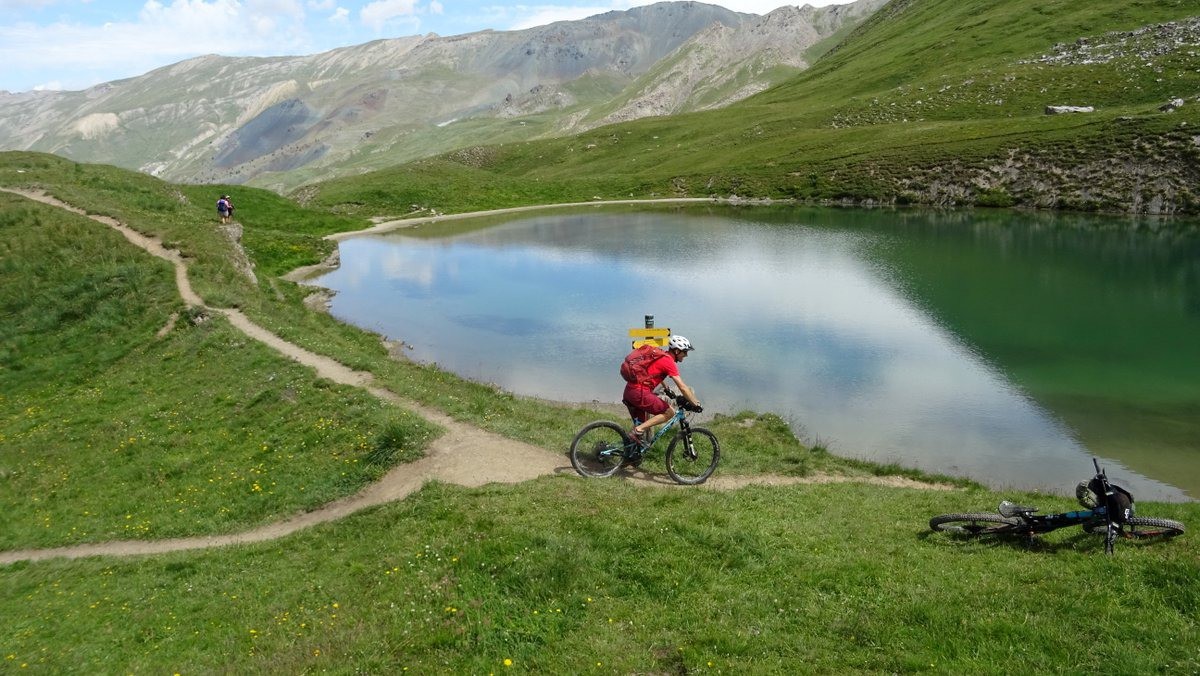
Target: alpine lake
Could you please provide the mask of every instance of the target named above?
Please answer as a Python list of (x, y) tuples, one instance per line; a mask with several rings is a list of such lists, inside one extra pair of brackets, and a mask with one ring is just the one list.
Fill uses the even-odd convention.
[(594, 206), (425, 223), (342, 240), (339, 267), (306, 282), (334, 290), (330, 310), (338, 319), (406, 343), (408, 356), (514, 393), (567, 402), (619, 403), (623, 385), (617, 367), (630, 348), (629, 329), (642, 328), (648, 314), (657, 326), (687, 336), (697, 348), (680, 369), (710, 415), (748, 410), (778, 413), (804, 441), (822, 443), (835, 454), (975, 479), (989, 486), (1067, 494), (1092, 472), (1093, 456), (1140, 500), (1188, 501), (1200, 498), (1200, 224), (1195, 221), (995, 210), (948, 211), (707, 205)]

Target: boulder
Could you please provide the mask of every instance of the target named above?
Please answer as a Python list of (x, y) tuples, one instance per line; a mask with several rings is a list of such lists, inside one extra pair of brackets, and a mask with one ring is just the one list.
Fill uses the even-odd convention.
[(1045, 109), (1045, 115), (1052, 115), (1074, 113), (1089, 113), (1094, 112), (1094, 107), (1090, 106), (1060, 106), (1048, 105)]
[(1184, 100), (1181, 98), (1174, 98), (1158, 108), (1159, 111), (1164, 112), (1172, 112), (1184, 105)]

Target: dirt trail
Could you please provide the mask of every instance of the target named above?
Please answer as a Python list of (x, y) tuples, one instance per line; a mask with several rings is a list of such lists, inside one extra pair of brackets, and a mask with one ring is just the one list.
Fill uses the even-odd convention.
[[(525, 212), (539, 210), (593, 206), (601, 206), (646, 204), (647, 200), (628, 199), (630, 200), (600, 200), (589, 202), (580, 202), (544, 205), (534, 205), (504, 208), (484, 211), (389, 220), (378, 223), (369, 229), (334, 234), (326, 238), (337, 241), (366, 234), (379, 233), (426, 223), (473, 218), (485, 216)], [(734, 200), (719, 198), (664, 198), (649, 201), (655, 204), (735, 203)]]
[[(430, 444), (424, 459), (395, 467), (379, 480), (354, 495), (332, 502), (318, 509), (240, 533), (146, 541), (117, 541), (43, 549), (0, 552), (0, 564), (56, 558), (77, 558), (100, 555), (121, 556), (153, 554), (257, 542), (279, 538), (316, 524), (337, 520), (361, 509), (401, 499), (423, 487), (431, 479), (474, 488), (489, 483), (516, 483), (555, 473), (574, 473), (566, 455), (552, 452), (459, 422), (446, 415), (376, 385), (371, 373), (353, 370), (336, 361), (286, 341), (253, 322), (238, 310), (208, 307), (190, 285), (185, 264), (178, 251), (167, 249), (157, 240), (137, 232), (110, 217), (92, 215), (39, 191), (0, 188), (5, 191), (91, 218), (120, 232), (129, 242), (174, 265), (178, 291), (186, 304), (224, 315), (238, 329), (289, 358), (313, 369), (319, 376), (338, 383), (366, 389), (372, 395), (409, 410), (446, 429), (445, 433)], [(731, 477), (717, 475), (703, 486), (718, 490), (739, 488), (749, 485), (775, 485), (847, 481), (845, 477), (822, 475), (804, 478), (775, 476)], [(686, 489), (671, 482), (668, 478), (639, 471), (626, 471), (625, 477), (645, 484)], [(872, 477), (851, 480), (894, 486), (935, 488), (939, 487), (896, 477)], [(385, 230), (399, 225), (394, 222), (376, 227)], [(520, 208), (500, 210), (491, 213), (525, 210)]]

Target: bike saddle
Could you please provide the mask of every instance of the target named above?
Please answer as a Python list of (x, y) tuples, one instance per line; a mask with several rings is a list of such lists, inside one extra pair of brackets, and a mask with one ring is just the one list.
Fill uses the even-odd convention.
[(1020, 515), (1027, 515), (1039, 511), (1038, 507), (1020, 505), (1006, 500), (1000, 503), (998, 509), (999, 513), (1005, 517), (1012, 517)]

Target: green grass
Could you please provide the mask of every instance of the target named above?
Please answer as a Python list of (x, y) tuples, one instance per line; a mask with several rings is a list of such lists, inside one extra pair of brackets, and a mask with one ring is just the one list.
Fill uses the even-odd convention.
[(118, 233), (90, 219), (0, 193), (0, 346), (0, 508), (6, 513), (0, 548), (6, 549), (130, 538), (153, 538), (228, 531), (275, 520), (349, 494), (378, 477), (394, 463), (418, 457), (434, 430), (423, 420), (383, 404), (361, 390), (335, 385), (242, 335), (219, 316), (184, 310), (170, 266), (127, 244)]
[(363, 220), (315, 212), (300, 207), (294, 202), (269, 191), (242, 186), (179, 186), (179, 190), (187, 197), (190, 203), (207, 208), (214, 222), (216, 221), (215, 202), (220, 194), (230, 194), (234, 199), (236, 220), (244, 226), (242, 245), (256, 265), (256, 273), (268, 278), (278, 277), (296, 268), (311, 264), (331, 254), (335, 246), (321, 238), (333, 233), (360, 229), (365, 226)]
[[(402, 501), (269, 543), (186, 554), (13, 565), (0, 570), (0, 591), (9, 602), (0, 620), (0, 651), (14, 672), (23, 664), (49, 671), (295, 673), (305, 671), (398, 673), (1042, 673), (1069, 670), (1114, 673), (1189, 673), (1196, 670), (1198, 544), (1191, 536), (1154, 545), (1120, 542), (1113, 557), (1105, 557), (1101, 538), (1061, 530), (1038, 544), (962, 541), (926, 530), (930, 515), (991, 506), (992, 493), (891, 489), (855, 484), (744, 489), (736, 492), (639, 487), (622, 481), (555, 477), (521, 485), (466, 489), (434, 484)], [(1195, 518), (1194, 506), (1156, 506), (1161, 516)]]

